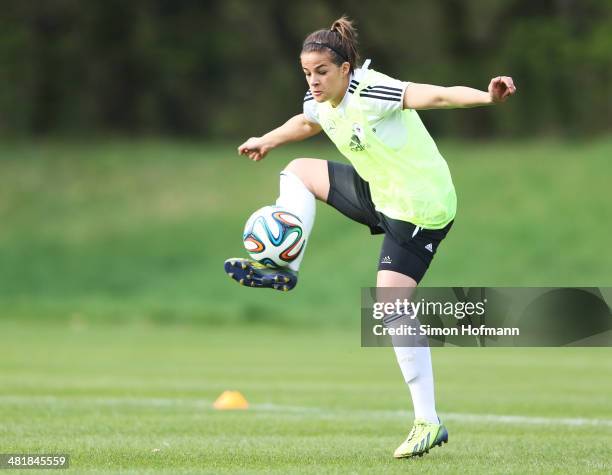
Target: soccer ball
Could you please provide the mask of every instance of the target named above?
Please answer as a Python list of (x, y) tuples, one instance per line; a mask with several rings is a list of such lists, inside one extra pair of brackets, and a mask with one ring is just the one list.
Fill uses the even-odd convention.
[(243, 242), (246, 249), (252, 259), (270, 267), (284, 267), (296, 259), (301, 253), (305, 245), (301, 220), (295, 215), (277, 206), (266, 206), (252, 213), (245, 226), (243, 236)]

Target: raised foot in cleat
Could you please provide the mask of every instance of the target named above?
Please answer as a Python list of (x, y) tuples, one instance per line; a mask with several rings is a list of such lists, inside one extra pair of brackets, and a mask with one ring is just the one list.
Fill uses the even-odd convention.
[(260, 288), (269, 288), (282, 291), (288, 291), (293, 289), (297, 283), (297, 273), (287, 268), (272, 268), (251, 260), (242, 258), (230, 258), (225, 261), (224, 268), (229, 277), (244, 286)]

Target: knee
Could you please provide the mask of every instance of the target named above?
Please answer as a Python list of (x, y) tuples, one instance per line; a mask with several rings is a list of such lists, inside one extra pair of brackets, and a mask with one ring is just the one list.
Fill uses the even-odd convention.
[(304, 181), (308, 174), (310, 160), (306, 158), (298, 158), (293, 160), (285, 167), (284, 171), (289, 171), (299, 177)]
[(299, 178), (306, 188), (314, 194), (317, 199), (326, 201), (329, 191), (329, 182), (327, 172), (327, 162), (324, 160), (308, 158), (298, 158), (293, 160), (285, 167), (284, 171), (290, 172)]
[(288, 171), (292, 173), (299, 178), (310, 191), (312, 191), (311, 181), (310, 178), (312, 166), (311, 160), (306, 158), (298, 158), (293, 160), (285, 167), (284, 171)]

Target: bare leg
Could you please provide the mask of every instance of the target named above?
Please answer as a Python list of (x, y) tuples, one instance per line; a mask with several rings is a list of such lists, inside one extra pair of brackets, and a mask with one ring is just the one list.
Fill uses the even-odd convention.
[(328, 171), (328, 164), (326, 160), (310, 158), (298, 158), (291, 161), (284, 169), (299, 177), (304, 184), (315, 196), (320, 201), (326, 202), (329, 194), (330, 185)]
[(384, 287), (407, 288), (417, 288), (417, 282), (409, 276), (393, 271), (386, 270), (382, 270), (377, 272), (377, 287), (380, 288)]

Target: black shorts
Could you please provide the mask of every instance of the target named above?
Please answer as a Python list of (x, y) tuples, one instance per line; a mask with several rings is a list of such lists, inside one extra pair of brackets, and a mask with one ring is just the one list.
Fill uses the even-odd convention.
[(398, 272), (413, 278), (417, 283), (422, 279), (430, 264), (437, 250), (440, 243), (445, 237), (452, 226), (453, 221), (441, 229), (426, 229), (409, 222), (390, 218), (376, 210), (371, 198), (369, 184), (361, 178), (351, 165), (328, 161), (328, 169), (330, 188), (327, 203), (351, 219), (369, 227), (372, 234), (385, 234), (379, 259), (378, 270), (390, 270)]

